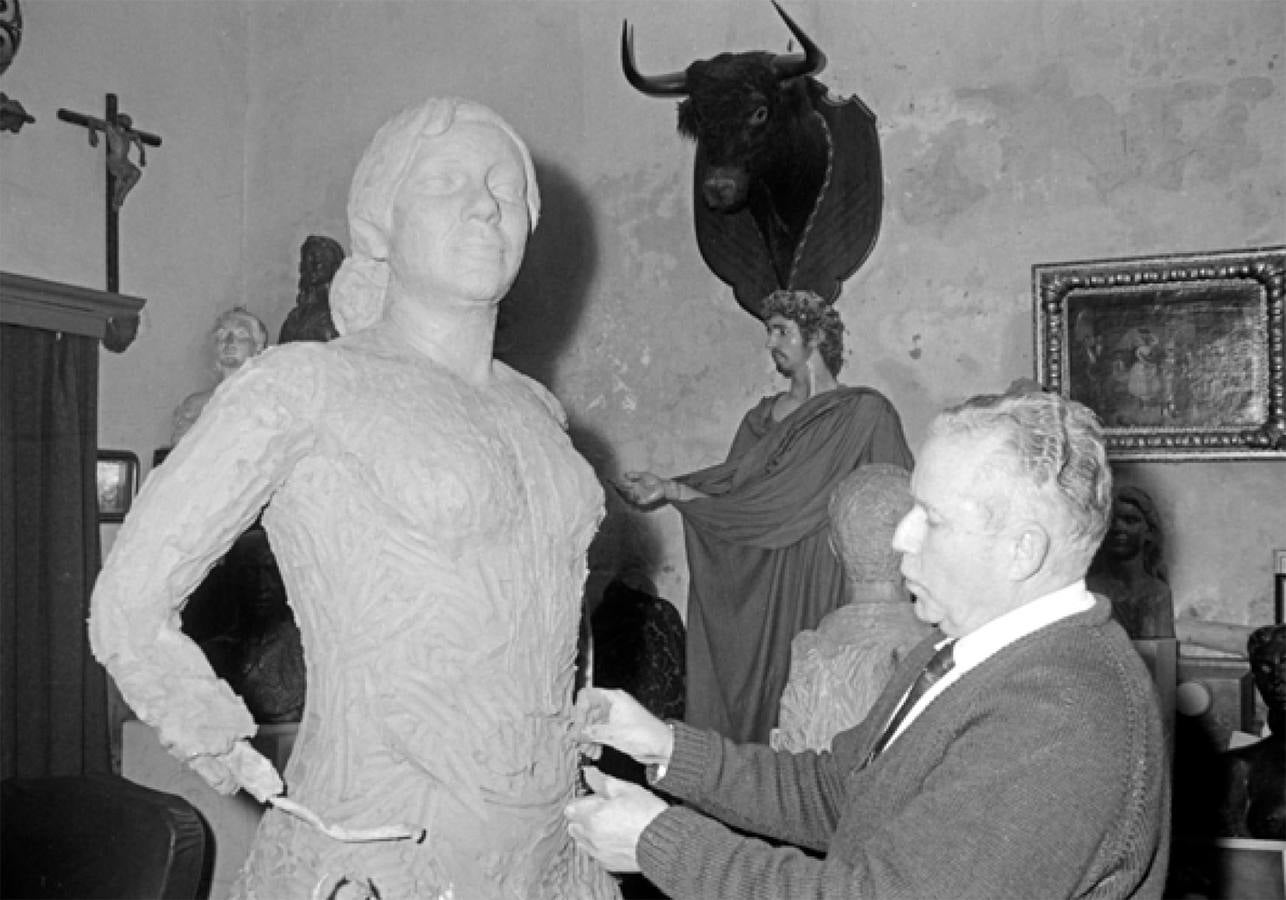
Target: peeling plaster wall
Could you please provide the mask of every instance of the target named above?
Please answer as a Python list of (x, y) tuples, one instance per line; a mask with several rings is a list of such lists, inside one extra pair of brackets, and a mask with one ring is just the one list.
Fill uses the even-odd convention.
[[(140, 2), (27, 3), (25, 45), (0, 85), (41, 120), (18, 135), (0, 134), (0, 262), (6, 270), (101, 284), (101, 165), (53, 114), (57, 106), (99, 111), (105, 89), (121, 93), (123, 109), (163, 137), (122, 217), (122, 287), (151, 298), (148, 328), (128, 353), (103, 364), (101, 443), (149, 454), (165, 437), (172, 405), (210, 380), (201, 344), (214, 312), (240, 301), (265, 318), (274, 336), (294, 300), (299, 243), (312, 231), (347, 240), (344, 206), (353, 166), (377, 126), (400, 107), (431, 94), (463, 94), (494, 106), (526, 137), (537, 160), (546, 209), (515, 292), (504, 306), (498, 352), (554, 389), (569, 410), (577, 443), (605, 478), (631, 466), (680, 473), (721, 459), (744, 410), (779, 383), (762, 348), (762, 330), (701, 263), (691, 231), (691, 146), (676, 136), (674, 103), (634, 93), (619, 72), (620, 21), (634, 25), (639, 68), (661, 73), (725, 50), (785, 50), (788, 34), (768, 3), (698, 2)], [(1134, 2), (823, 2), (799, 0), (786, 6), (831, 58), (823, 79), (837, 95), (858, 93), (879, 117), (887, 188), (883, 228), (874, 252), (838, 301), (850, 329), (844, 382), (875, 385), (897, 404), (913, 445), (940, 406), (1034, 373), (1030, 265), (1039, 262), (1286, 244), (1286, 3), (1227, 0)], [(1271, 613), (1271, 549), (1286, 546), (1286, 463), (1128, 464), (1118, 475), (1155, 493), (1170, 525), (1172, 578), (1178, 609), (1239, 622), (1264, 623)], [(614, 499), (592, 555), (596, 584), (625, 562), (642, 560), (667, 597), (683, 607), (687, 587), (681, 529), (674, 513), (632, 514)]]
[[(831, 57), (823, 79), (837, 95), (858, 93), (879, 116), (886, 175), (886, 214), (877, 249), (838, 301), (850, 328), (846, 382), (874, 384), (898, 404), (913, 444), (940, 406), (1034, 373), (1030, 266), (1036, 262), (1251, 246), (1285, 242), (1286, 5), (1268, 2), (872, 2), (795, 2), (788, 9)], [(345, 239), (342, 199), (353, 164), (373, 129), (396, 109), (429, 93), (463, 93), (495, 106), (528, 139), (539, 167), (547, 210), (502, 323), (499, 353), (552, 387), (569, 409), (578, 444), (605, 478), (635, 466), (677, 474), (721, 459), (743, 411), (779, 383), (762, 348), (762, 330), (701, 263), (691, 231), (691, 147), (675, 135), (674, 103), (634, 93), (619, 72), (621, 19), (634, 25), (638, 65), (646, 72), (669, 71), (724, 50), (785, 49), (788, 34), (767, 3), (457, 3), (258, 6), (255, 11), (249, 180), (250, 292), (276, 296), (285, 315), (293, 247), (314, 227)], [(1271, 609), (1270, 549), (1286, 545), (1286, 473), (1282, 463), (1134, 464), (1119, 474), (1157, 493), (1172, 530), (1171, 560), (1178, 607), (1238, 621), (1266, 621)], [(642, 560), (666, 596), (684, 606), (686, 578), (681, 529), (673, 511), (637, 515), (613, 498), (592, 559), (598, 581), (632, 560)]]

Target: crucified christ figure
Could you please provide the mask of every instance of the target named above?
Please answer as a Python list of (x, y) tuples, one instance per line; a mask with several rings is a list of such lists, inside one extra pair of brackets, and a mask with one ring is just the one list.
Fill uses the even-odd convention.
[[(107, 141), (107, 166), (114, 179), (113, 208), (119, 210), (122, 206), (126, 196), (141, 177), (141, 167), (146, 164), (145, 146), (140, 133), (132, 128), (132, 118), (127, 114), (119, 114), (114, 124), (91, 118), (88, 128), (90, 146), (98, 147), (98, 131), (103, 130)], [(139, 153), (138, 166), (129, 159), (131, 145), (137, 145)]]

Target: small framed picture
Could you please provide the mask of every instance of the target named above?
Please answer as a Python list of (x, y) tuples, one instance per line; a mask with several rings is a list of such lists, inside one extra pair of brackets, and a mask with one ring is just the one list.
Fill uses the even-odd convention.
[(96, 484), (99, 522), (122, 522), (131, 507), (133, 497), (137, 489), (139, 473), (139, 459), (134, 453), (126, 451), (99, 450), (97, 454), (96, 471)]

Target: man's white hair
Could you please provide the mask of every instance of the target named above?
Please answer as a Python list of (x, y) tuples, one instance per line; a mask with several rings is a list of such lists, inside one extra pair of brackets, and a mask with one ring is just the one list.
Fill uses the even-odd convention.
[(1011, 513), (1014, 501), (1024, 497), (1030, 505), (1061, 518), (1076, 563), (1087, 567), (1108, 528), (1112, 506), (1112, 479), (1099, 422), (1090, 408), (1054, 393), (1039, 391), (1027, 393), (976, 396), (939, 414), (930, 425), (930, 436), (962, 435), (977, 439), (999, 439), (1001, 449), (989, 460), (988, 471), (999, 488), (987, 511), (990, 527), (999, 527)]

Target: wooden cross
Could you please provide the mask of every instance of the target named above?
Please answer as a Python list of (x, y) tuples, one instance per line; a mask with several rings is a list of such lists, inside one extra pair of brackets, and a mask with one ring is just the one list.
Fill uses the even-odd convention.
[[(106, 114), (101, 119), (59, 108), (57, 115), (60, 120), (84, 127), (88, 130), (90, 146), (97, 147), (100, 131), (106, 138), (106, 252), (107, 292), (119, 293), (118, 214), (126, 196), (141, 177), (141, 167), (146, 164), (145, 146), (158, 147), (162, 144), (159, 136), (135, 129), (131, 117), (117, 111), (117, 95), (109, 93), (106, 97)], [(128, 158), (131, 148), (137, 146), (139, 158), (137, 166)]]

